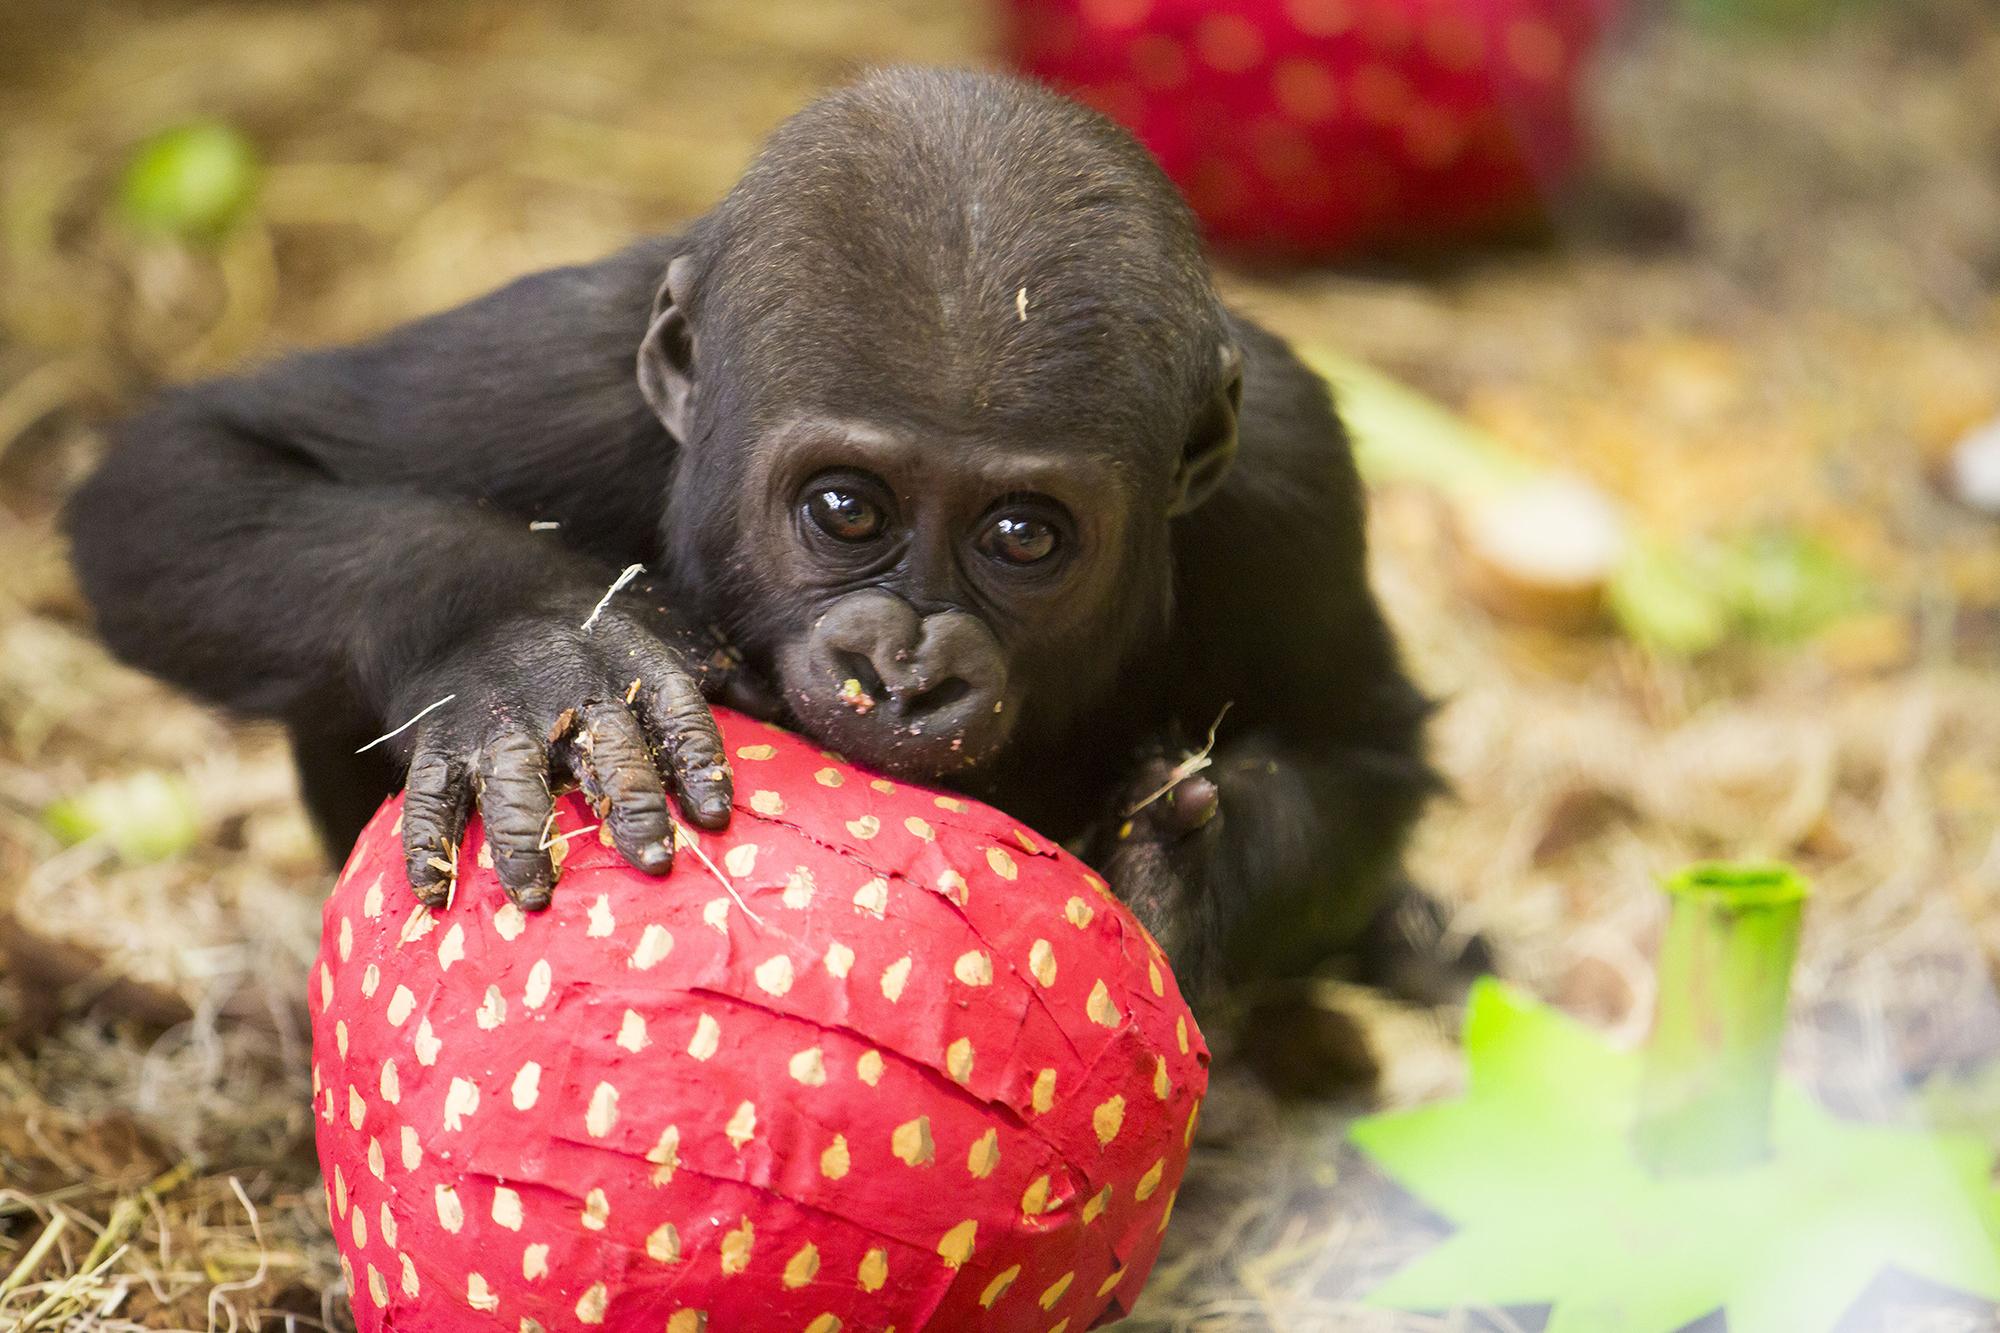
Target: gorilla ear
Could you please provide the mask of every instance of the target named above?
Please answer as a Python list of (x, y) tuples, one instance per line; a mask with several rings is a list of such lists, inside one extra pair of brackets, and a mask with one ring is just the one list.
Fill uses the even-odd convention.
[(1237, 419), (1242, 395), (1242, 368), (1240, 351), (1232, 344), (1220, 345), (1220, 386), (1198, 415), (1182, 451), (1169, 504), (1168, 517), (1178, 517), (1198, 507), (1215, 493), (1228, 473), (1238, 449)]
[(684, 309), (694, 276), (693, 260), (684, 254), (671, 260), (654, 302), (650, 324), (638, 354), (637, 368), (640, 390), (657, 417), (676, 440), (686, 441), (692, 418), (695, 338)]

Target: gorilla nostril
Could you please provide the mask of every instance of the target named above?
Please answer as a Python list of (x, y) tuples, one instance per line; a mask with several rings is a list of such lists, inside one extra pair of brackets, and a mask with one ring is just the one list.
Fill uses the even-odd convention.
[(945, 710), (965, 698), (973, 688), (964, 678), (952, 677), (928, 690), (910, 694), (898, 694), (896, 702), (901, 711), (911, 714), (927, 714)]
[(962, 677), (952, 676), (927, 689), (918, 678), (897, 672), (887, 677), (865, 653), (838, 649), (833, 655), (833, 664), (838, 674), (857, 683), (864, 694), (877, 703), (886, 704), (893, 713), (905, 716), (921, 716), (938, 713), (959, 703), (973, 691), (973, 686)]
[(891, 692), (869, 658), (860, 653), (845, 650), (834, 652), (835, 665), (843, 675), (856, 681), (867, 696), (878, 701), (885, 701), (891, 698)]

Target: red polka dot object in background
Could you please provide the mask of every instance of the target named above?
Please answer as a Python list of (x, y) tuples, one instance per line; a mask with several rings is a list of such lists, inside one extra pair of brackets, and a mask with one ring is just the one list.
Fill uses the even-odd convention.
[(573, 794), (558, 802), (561, 871), (553, 908), (532, 916), (506, 903), (475, 824), (466, 834), (453, 904), (433, 913), (408, 892), (399, 847), (401, 798), (386, 804), (364, 833), (325, 907), (323, 946), (310, 980), (317, 1134), (329, 1210), (360, 1329), (699, 1330), (1081, 1330), (1129, 1311), (1157, 1255), (1192, 1140), (1209, 1054), (1156, 945), (1083, 864), (993, 809), (859, 770), (774, 727), (719, 713), (736, 774), (737, 808), (726, 832), (695, 833), (664, 880), (632, 871), (600, 839), (590, 807)]
[(1011, 51), (1022, 70), (1102, 110), (1131, 129), (1158, 157), (1219, 245), (1265, 255), (1311, 259), (1452, 240), (1531, 216), (1577, 169), (1585, 145), (1576, 97), (1587, 59), (1612, 0), (1009, 0)]

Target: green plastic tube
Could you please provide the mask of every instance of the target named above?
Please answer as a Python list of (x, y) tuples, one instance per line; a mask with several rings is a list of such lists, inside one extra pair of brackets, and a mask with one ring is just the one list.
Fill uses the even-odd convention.
[(1647, 1052), (1634, 1133), (1634, 1147), (1647, 1167), (1659, 1175), (1685, 1175), (1742, 1168), (1771, 1156), (1771, 1113), (1790, 984), (1808, 886), (1803, 877), (1781, 865), (1706, 863), (1691, 866), (1665, 883), (1673, 905), (1660, 955), (1656, 1024)]

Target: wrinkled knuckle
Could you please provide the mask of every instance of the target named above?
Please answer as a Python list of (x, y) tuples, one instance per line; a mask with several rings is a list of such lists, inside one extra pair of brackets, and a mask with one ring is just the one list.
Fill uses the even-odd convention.
[(592, 768), (598, 784), (613, 799), (622, 799), (628, 791), (659, 787), (659, 777), (650, 748), (643, 738), (621, 732), (601, 739), (593, 754)]
[(539, 838), (525, 843), (517, 841), (494, 843), (493, 858), (495, 868), (503, 880), (517, 883), (522, 877), (543, 872), (548, 866), (546, 855), (539, 848)]
[(412, 792), (434, 792), (446, 785), (449, 772), (449, 764), (442, 754), (435, 750), (420, 749), (414, 753), (407, 772), (405, 785)]
[(644, 812), (613, 811), (610, 818), (612, 832), (622, 849), (650, 845), (670, 842), (671, 824), (664, 808), (655, 808)]
[(616, 815), (627, 821), (664, 821), (667, 810), (664, 788), (657, 774), (649, 768), (644, 772), (627, 772), (620, 775), (625, 778), (613, 798), (613, 810)]
[(652, 747), (635, 731), (620, 730), (601, 736), (592, 757), (592, 767), (601, 788), (615, 797), (630, 787), (652, 783), (656, 788), (660, 779), (652, 761)]
[(672, 679), (662, 684), (659, 672), (647, 676), (648, 695), (644, 702), (648, 711), (662, 718), (683, 716), (692, 705), (706, 702), (700, 687), (687, 677), (676, 673)]
[(670, 706), (699, 695), (698, 684), (686, 669), (678, 656), (662, 650), (653, 667), (658, 692), (664, 702)]
[(480, 770), (487, 781), (491, 782), (507, 774), (540, 767), (546, 756), (546, 745), (528, 733), (510, 728), (490, 738), (482, 749), (480, 757)]
[(621, 704), (600, 699), (594, 699), (583, 705), (581, 712), (584, 726), (593, 733), (613, 734), (628, 731), (631, 726), (630, 714)]
[(403, 828), (406, 841), (417, 829), (437, 818), (443, 806), (444, 785), (441, 779), (420, 783), (413, 773), (411, 779), (406, 787), (403, 812)]
[(484, 813), (487, 829), (498, 850), (517, 852), (524, 848), (533, 848), (539, 845), (545, 827), (547, 798), (537, 800), (536, 793), (524, 790), (499, 792), (490, 800)]
[(655, 745), (642, 733), (621, 737), (601, 748), (597, 768), (605, 778), (607, 787), (615, 780), (657, 781), (659, 770)]
[(677, 737), (671, 747), (672, 768), (684, 779), (711, 782), (728, 782), (732, 776), (719, 744), (709, 737), (690, 731)]
[(664, 728), (682, 745), (700, 745), (719, 751), (721, 747), (720, 735), (708, 702), (699, 692), (690, 688), (670, 700), (663, 712)]
[(617, 756), (643, 752), (646, 736), (644, 729), (630, 711), (620, 703), (594, 702), (585, 709), (585, 729), (596, 752)]
[(407, 854), (414, 856), (433, 847), (446, 837), (446, 811), (441, 804), (412, 797), (405, 802), (402, 844)]
[(728, 781), (730, 770), (718, 741), (696, 730), (680, 733), (674, 742), (672, 756), (675, 770), (692, 777), (697, 776), (710, 781)]

